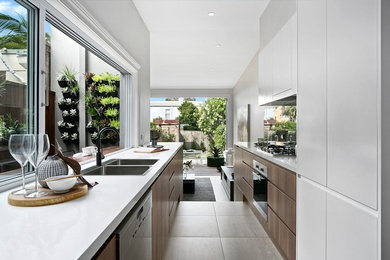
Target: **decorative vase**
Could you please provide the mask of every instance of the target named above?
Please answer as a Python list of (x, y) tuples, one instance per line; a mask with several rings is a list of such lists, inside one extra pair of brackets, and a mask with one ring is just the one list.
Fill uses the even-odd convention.
[(226, 153), (226, 166), (229, 167), (233, 167), (234, 165), (234, 152), (233, 148), (228, 148), (228, 151)]
[(61, 159), (57, 156), (55, 155), (53, 156), (49, 156), (42, 164), (38, 169), (38, 179), (41, 186), (46, 188), (48, 187), (46, 183), (41, 181), (43, 180), (50, 177), (62, 175), (67, 175), (68, 173), (68, 167), (66, 163)]

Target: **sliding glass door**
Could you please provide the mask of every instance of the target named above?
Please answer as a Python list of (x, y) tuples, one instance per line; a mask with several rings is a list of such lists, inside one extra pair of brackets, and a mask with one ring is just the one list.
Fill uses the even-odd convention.
[(8, 147), (9, 138), (11, 134), (32, 133), (37, 132), (37, 89), (36, 85), (37, 79), (37, 47), (36, 43), (37, 35), (37, 9), (32, 5), (24, 1), (4, 0), (0, 2), (0, 187), (4, 181), (14, 179), (20, 176), (20, 169), (19, 165), (12, 157), (9, 152)]

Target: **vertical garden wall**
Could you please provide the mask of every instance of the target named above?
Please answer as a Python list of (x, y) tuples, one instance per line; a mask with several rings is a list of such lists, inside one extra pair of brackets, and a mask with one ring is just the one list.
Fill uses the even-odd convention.
[(63, 119), (57, 122), (58, 128), (61, 134), (61, 138), (63, 142), (67, 145), (73, 144), (78, 146), (79, 142), (79, 111), (78, 107), (79, 101), (79, 85), (76, 79), (76, 73), (66, 66), (58, 78), (58, 83), (61, 88), (63, 97), (58, 100), (58, 105), (62, 115)]
[[(114, 75), (107, 72), (97, 75), (90, 73), (86, 73), (85, 75), (87, 90), (85, 100), (86, 112), (88, 116), (87, 130), (89, 139), (94, 143), (96, 143), (99, 130), (104, 127), (115, 127), (119, 132), (119, 106), (120, 101), (119, 97), (120, 77), (119, 75)], [(108, 132), (103, 134), (101, 140), (103, 145), (119, 145), (118, 140), (119, 142), (118, 136), (113, 132)]]

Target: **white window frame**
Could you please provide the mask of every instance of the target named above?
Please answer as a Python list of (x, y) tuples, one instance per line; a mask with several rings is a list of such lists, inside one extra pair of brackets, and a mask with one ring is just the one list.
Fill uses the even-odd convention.
[[(45, 115), (46, 98), (45, 57), (45, 22), (48, 16), (56, 19), (60, 24), (61, 30), (65, 30), (70, 37), (116, 69), (121, 73), (121, 82), (120, 95), (121, 99), (120, 114), (121, 129), (120, 134), (120, 144), (124, 149), (138, 146), (139, 142), (139, 120), (138, 75), (140, 67), (138, 63), (93, 17), (77, 0), (68, 0), (64, 1), (58, 0), (26, 0), (37, 7), (39, 15), (38, 28), (38, 69), (37, 82), (38, 92), (37, 102), (38, 106), (36, 114)], [(0, 192), (16, 187), (21, 185), (21, 177), (0, 183)], [(45, 116), (39, 118), (37, 125), (39, 133), (45, 133)], [(82, 40), (93, 46), (93, 51), (79, 41)], [(34, 176), (28, 176), (26, 182), (32, 181)]]

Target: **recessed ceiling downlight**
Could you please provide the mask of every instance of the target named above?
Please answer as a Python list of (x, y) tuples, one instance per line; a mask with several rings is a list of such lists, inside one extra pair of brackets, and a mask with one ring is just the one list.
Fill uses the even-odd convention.
[(217, 43), (215, 47), (217, 48), (220, 48), (222, 45), (218, 43), (218, 45)]
[(215, 16), (216, 13), (214, 12), (210, 12), (209, 11), (208, 16), (213, 17), (211, 16)]

